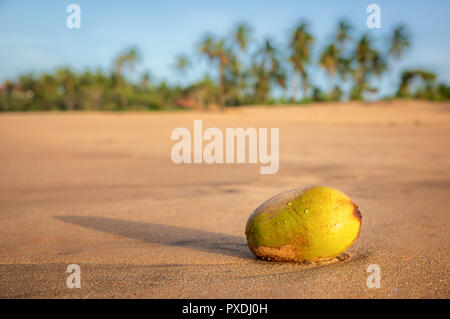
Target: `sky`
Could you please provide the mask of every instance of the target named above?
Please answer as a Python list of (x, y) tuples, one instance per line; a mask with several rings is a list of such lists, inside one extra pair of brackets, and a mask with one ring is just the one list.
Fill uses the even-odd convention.
[[(244, 0), (211, 1), (203, 0), (182, 0), (148, 1), (60, 0), (0, 0), (0, 81), (17, 78), (20, 73), (50, 71), (61, 66), (69, 66), (79, 71), (100, 68), (105, 71), (112, 70), (114, 59), (129, 46), (136, 46), (141, 53), (142, 61), (135, 74), (148, 70), (156, 81), (164, 80), (182, 84), (201, 78), (205, 73), (216, 75), (198, 52), (198, 42), (206, 32), (221, 36), (228, 35), (238, 22), (245, 21), (253, 28), (252, 38), (255, 43), (260, 43), (269, 35), (280, 47), (286, 56), (286, 45), (290, 32), (301, 19), (307, 20), (316, 39), (313, 54), (317, 55), (334, 34), (338, 18), (346, 18), (353, 24), (355, 37), (367, 32), (374, 39), (379, 48), (385, 51), (387, 38), (395, 26), (402, 23), (407, 26), (412, 36), (412, 47), (401, 61), (395, 63), (391, 72), (380, 81), (381, 94), (392, 93), (398, 81), (400, 70), (407, 68), (425, 68), (437, 73), (439, 80), (450, 83), (450, 15), (450, 0), (408, 1), (401, 0), (375, 1), (343, 0), (338, 1)], [(366, 7), (372, 3), (378, 4), (381, 9), (381, 29), (369, 29), (366, 24), (367, 16)], [(66, 25), (67, 14), (66, 9), (73, 2), (81, 7), (81, 29), (69, 29)], [(179, 53), (191, 56), (192, 65), (186, 76), (182, 77), (174, 71), (174, 60)], [(323, 70), (313, 69), (311, 73), (314, 84), (326, 88), (326, 75)]]

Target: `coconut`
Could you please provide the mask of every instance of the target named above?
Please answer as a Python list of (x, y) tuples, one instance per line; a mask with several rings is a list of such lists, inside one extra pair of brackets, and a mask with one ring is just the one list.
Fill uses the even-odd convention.
[(276, 261), (317, 262), (330, 260), (339, 255), (349, 248), (359, 235), (361, 224), (361, 214), (357, 206), (347, 195), (333, 188), (321, 186), (304, 189), (295, 189), (277, 195), (262, 204), (253, 211), (247, 222), (245, 231), (249, 248), (259, 258)]

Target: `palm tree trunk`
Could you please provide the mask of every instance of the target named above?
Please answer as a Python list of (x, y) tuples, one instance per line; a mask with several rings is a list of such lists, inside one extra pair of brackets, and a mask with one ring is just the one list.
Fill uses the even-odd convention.
[(127, 108), (128, 106), (127, 100), (125, 95), (124, 92), (124, 83), (123, 78), (121, 72), (121, 65), (117, 65), (116, 68), (117, 86), (118, 84), (119, 93), (120, 103), (123, 108)]
[(304, 101), (307, 97), (307, 84), (308, 86), (306, 75), (304, 74), (302, 74), (302, 83), (303, 97)]
[(224, 73), (224, 66), (222, 62), (219, 62), (219, 103), (221, 108), (223, 108), (225, 103), (224, 104), (225, 96), (225, 92)]
[(329, 74), (329, 84), (328, 82), (329, 90), (329, 95), (331, 96), (334, 90), (336, 80), (335, 82), (335, 75), (331, 74)]
[(295, 102), (297, 97), (298, 85), (297, 77), (296, 76), (295, 72), (294, 71), (293, 78), (293, 90), (292, 101)]

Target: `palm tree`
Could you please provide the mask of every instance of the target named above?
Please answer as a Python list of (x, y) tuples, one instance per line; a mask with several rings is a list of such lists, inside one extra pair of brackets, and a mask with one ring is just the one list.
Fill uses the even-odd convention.
[(128, 68), (129, 70), (134, 71), (136, 63), (140, 62), (141, 59), (138, 50), (135, 48), (131, 48), (122, 54), (116, 59), (115, 63), (117, 82), (119, 87), (119, 91), (120, 99), (122, 107), (126, 108), (128, 106), (128, 102), (124, 92), (125, 88), (125, 82), (123, 78), (123, 72), (124, 68)]
[(406, 29), (406, 27), (402, 25), (400, 25), (394, 29), (390, 42), (389, 56), (390, 55), (394, 57), (397, 58), (403, 57), (405, 50), (411, 46), (410, 40), (410, 36)]
[(119, 79), (121, 79), (123, 69), (127, 67), (132, 71), (134, 70), (136, 63), (140, 62), (141, 59), (138, 50), (135, 48), (130, 48), (130, 49), (122, 54), (116, 59), (115, 63), (116, 69), (116, 73)]
[(260, 102), (264, 102), (268, 100), (272, 85), (275, 83), (284, 88), (286, 87), (286, 76), (284, 71), (281, 66), (280, 60), (271, 39), (270, 38), (266, 38), (261, 48), (256, 53), (255, 58), (255, 62), (252, 67), (252, 73), (256, 79), (255, 86), (255, 95), (259, 103)]
[(225, 40), (216, 41), (213, 36), (207, 35), (201, 43), (200, 48), (200, 52), (206, 56), (212, 61), (217, 61), (218, 66), (219, 80), (219, 103), (222, 108), (225, 104), (225, 95), (226, 91), (225, 84), (225, 67), (231, 62), (232, 58), (232, 54), (231, 50), (227, 48), (225, 44)]
[(370, 79), (373, 75), (380, 77), (387, 68), (385, 60), (381, 54), (377, 50), (372, 47), (372, 41), (367, 35), (363, 35), (357, 44), (354, 55), (354, 58), (356, 65), (354, 73), (354, 85), (351, 96), (352, 99), (362, 99), (364, 92), (368, 91), (376, 93), (377, 89), (369, 86)]
[(354, 28), (344, 19), (341, 19), (338, 24), (338, 29), (335, 40), (338, 50), (343, 51), (346, 42), (352, 39), (350, 35), (350, 31)]
[(190, 66), (190, 62), (189, 58), (185, 55), (178, 55), (176, 58), (175, 64), (175, 68), (180, 75), (185, 75), (186, 71), (189, 67)]
[[(175, 62), (174, 67), (175, 71), (179, 74), (180, 78), (182, 78), (186, 75), (187, 70), (190, 66), (190, 61), (188, 57), (186, 55), (182, 54), (177, 56)], [(181, 79), (178, 82), (178, 86), (180, 86), (183, 84), (182, 83)]]
[[(350, 32), (353, 28), (345, 19), (341, 19), (338, 24), (336, 33), (331, 43), (327, 46), (324, 49), (321, 53), (319, 60), (319, 66), (325, 69), (328, 74), (329, 82), (329, 98), (336, 100), (337, 98), (342, 96), (342, 91), (335, 83), (336, 74), (338, 74), (343, 82), (346, 80), (347, 76), (351, 71), (351, 58), (346, 57), (345, 50), (345, 45), (347, 41), (351, 40)], [(316, 99), (318, 92), (316, 89)]]
[[(389, 49), (387, 55), (389, 57), (393, 59), (398, 60), (404, 55), (406, 50), (411, 46), (410, 40), (410, 36), (405, 26), (399, 24), (393, 31), (390, 37), (388, 45), (389, 45)], [(392, 85), (394, 85), (395, 81), (392, 81)]]
[(344, 19), (341, 19), (338, 24), (338, 29), (337, 33), (335, 37), (335, 43), (338, 55), (336, 68), (340, 78), (344, 83), (352, 71), (351, 65), (352, 61), (352, 58), (347, 56), (345, 48), (345, 44), (353, 39), (350, 34), (353, 29), (352, 25)]
[(232, 75), (234, 83), (236, 99), (238, 104), (244, 99), (244, 91), (247, 85), (248, 77), (249, 73), (246, 71), (244, 71), (244, 65), (242, 57), (247, 50), (251, 31), (251, 28), (245, 23), (243, 22), (238, 24), (233, 32), (232, 37), (237, 47), (236, 59), (232, 65)]
[[(293, 64), (294, 73), (299, 74), (301, 78), (303, 91), (303, 96), (305, 99), (307, 95), (308, 83), (308, 78), (307, 67), (310, 62), (311, 52), (311, 47), (314, 42), (314, 38), (308, 29), (308, 24), (303, 21), (299, 25), (294, 31), (291, 38), (290, 43), (291, 55), (288, 60)], [(294, 87), (293, 98), (294, 102), (296, 98), (297, 88), (296, 82), (294, 82)], [(294, 78), (295, 81), (295, 75)]]
[(334, 84), (334, 78), (338, 68), (339, 60), (339, 52), (335, 44), (330, 44), (325, 48), (320, 57), (319, 62), (320, 67), (324, 68), (328, 74), (330, 79), (330, 91), (331, 91)]
[(251, 29), (246, 23), (241, 23), (237, 25), (236, 29), (233, 34), (233, 37), (237, 44), (240, 51), (243, 52), (247, 49), (249, 39), (250, 35)]

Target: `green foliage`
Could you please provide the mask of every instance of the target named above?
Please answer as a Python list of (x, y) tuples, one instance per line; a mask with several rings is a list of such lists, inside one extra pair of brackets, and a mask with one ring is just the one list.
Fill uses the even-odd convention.
[[(260, 104), (306, 103), (328, 101), (340, 101), (344, 99), (364, 100), (369, 95), (377, 92), (376, 81), (389, 71), (391, 62), (403, 57), (411, 45), (410, 35), (404, 25), (394, 28), (384, 50), (375, 46), (373, 39), (366, 35), (355, 37), (352, 33), (354, 28), (345, 20), (339, 20), (330, 42), (323, 46), (316, 58), (312, 53), (315, 40), (308, 23), (301, 21), (292, 31), (285, 49), (268, 37), (258, 45), (251, 45), (251, 27), (245, 23), (237, 24), (230, 34), (218, 38), (209, 34), (203, 37), (198, 48), (199, 54), (208, 60), (214, 71), (213, 77), (205, 76), (198, 81), (188, 84), (183, 80), (194, 64), (192, 59), (184, 54), (176, 56), (173, 66), (179, 77), (176, 85), (161, 81), (157, 83), (148, 71), (144, 71), (137, 80), (128, 80), (142, 59), (138, 48), (130, 47), (116, 57), (113, 70), (106, 72), (101, 70), (77, 72), (68, 67), (61, 67), (50, 73), (32, 74), (23, 74), (13, 81), (6, 81), (0, 85), (0, 111), (103, 110), (115, 111), (126, 110), (155, 110), (185, 108), (208, 109), (218, 107)], [(440, 101), (450, 99), (450, 87), (444, 83), (436, 84), (436, 75), (426, 70), (406, 70), (402, 73), (400, 85), (395, 96), (401, 98), (419, 98)], [(315, 63), (326, 71), (329, 81), (326, 92), (310, 82), (311, 68)], [(298, 101), (296, 95), (299, 88), (296, 80), (300, 80), (303, 93), (302, 100)], [(282, 94), (275, 98), (272, 93), (276, 90)], [(289, 89), (294, 93), (288, 98)], [(342, 89), (351, 87), (347, 93)]]
[(416, 70), (405, 70), (401, 76), (401, 82), (397, 91), (396, 97), (401, 98), (411, 98), (424, 99), (436, 101), (450, 100), (450, 86), (443, 83), (437, 84), (435, 83), (436, 75), (432, 72), (426, 70), (418, 69)]
[(373, 47), (371, 38), (367, 35), (363, 35), (356, 45), (354, 53), (354, 70), (353, 68), (354, 80), (353, 87), (351, 91), (350, 98), (354, 100), (363, 100), (365, 92), (373, 93), (377, 92), (378, 89), (370, 85), (370, 82), (373, 77), (381, 77), (387, 69), (387, 65), (385, 59), (379, 51)]
[(270, 38), (266, 38), (263, 44), (257, 52), (253, 63), (251, 67), (251, 73), (255, 80), (253, 84), (253, 93), (255, 98), (254, 103), (264, 103), (270, 99), (270, 93), (273, 85), (278, 85), (284, 88), (286, 87), (286, 80), (285, 71), (281, 68), (281, 64), (276, 50), (271, 39)]
[(405, 50), (411, 46), (410, 40), (410, 36), (407, 31), (405, 26), (401, 25), (394, 29), (391, 40), (391, 45), (389, 50), (389, 54), (394, 57), (399, 58), (403, 56), (405, 52)]
[(119, 84), (115, 73), (106, 75), (99, 71), (92, 73), (88, 71), (79, 74), (65, 68), (56, 70), (53, 74), (45, 73), (37, 77), (30, 74), (19, 77), (17, 83), (7, 82), (0, 91), (0, 111), (25, 111), (29, 110), (36, 111), (63, 110), (105, 110), (116, 111), (128, 109), (135, 110), (154, 110), (172, 108), (176, 107), (176, 98), (180, 93), (179, 89), (170, 87), (162, 83), (156, 87), (143, 80), (139, 85), (134, 84), (123, 79)]
[(414, 81), (419, 81), (421, 86), (418, 90), (422, 90), (422, 91), (426, 88), (430, 89), (432, 87), (436, 77), (434, 73), (424, 70), (419, 69), (417, 70), (406, 70), (402, 72), (401, 78), (401, 82), (398, 89), (397, 93), (397, 97), (412, 97), (415, 95), (410, 92), (410, 87)]
[(175, 66), (176, 71), (181, 75), (185, 75), (187, 70), (190, 66), (191, 63), (189, 57), (188, 57), (185, 55), (178, 55), (176, 59)]
[[(291, 37), (290, 41), (289, 46), (291, 53), (289, 60), (293, 67), (294, 73), (300, 75), (302, 84), (303, 94), (303, 98), (307, 98), (307, 92), (309, 85), (308, 81), (309, 77), (307, 68), (310, 63), (311, 59), (311, 48), (315, 41), (314, 37), (309, 31), (309, 27), (308, 22), (302, 21), (294, 31)], [(294, 84), (294, 91), (292, 99), (294, 101), (296, 100), (297, 86), (298, 85)], [(295, 81), (295, 74), (294, 79)]]

